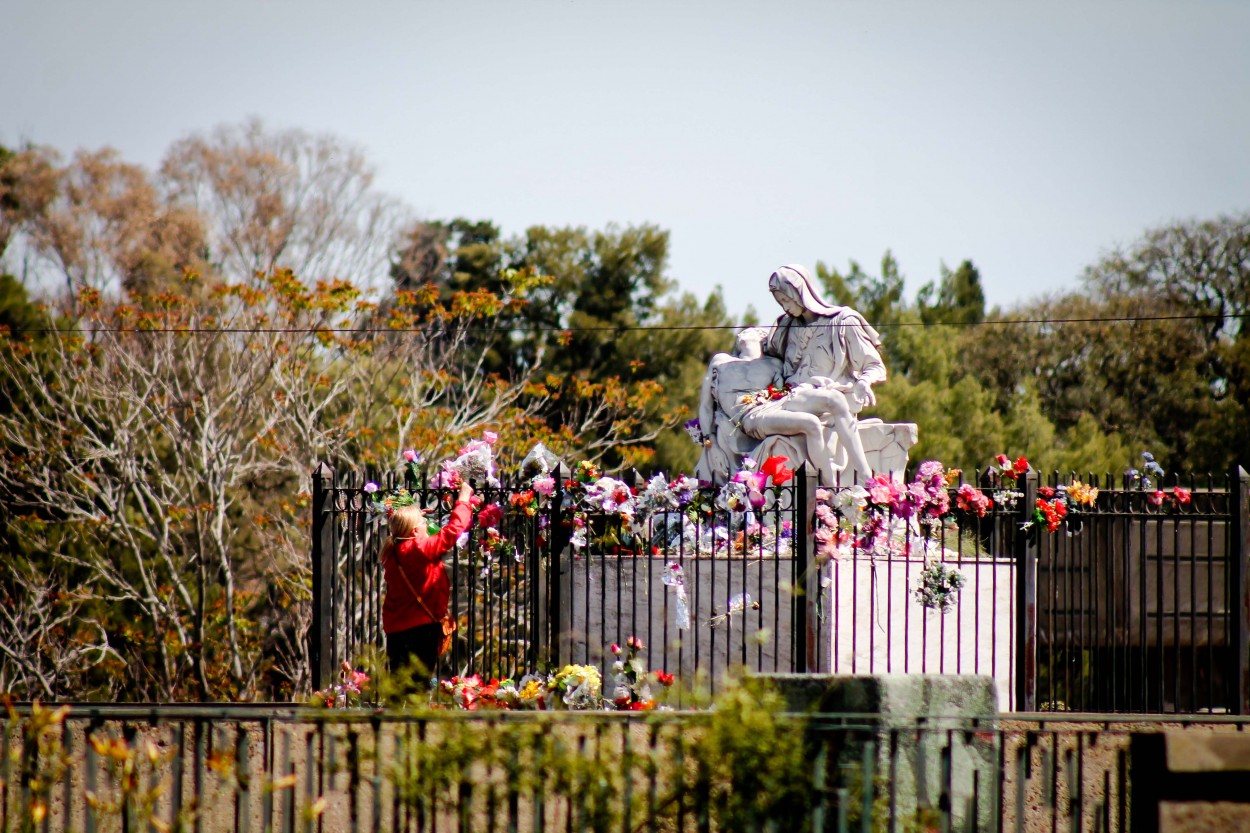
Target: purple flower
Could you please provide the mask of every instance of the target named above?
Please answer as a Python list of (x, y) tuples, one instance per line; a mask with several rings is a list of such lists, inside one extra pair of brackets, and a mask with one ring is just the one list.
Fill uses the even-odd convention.
[(363, 491), (368, 494), (372, 494), (376, 493), (380, 489), (377, 483), (372, 482), (368, 482), (363, 486)]

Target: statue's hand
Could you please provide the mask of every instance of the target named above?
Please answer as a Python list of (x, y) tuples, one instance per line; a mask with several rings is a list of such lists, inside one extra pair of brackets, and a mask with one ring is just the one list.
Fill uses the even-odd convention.
[(876, 399), (870, 383), (861, 379), (855, 382), (850, 393), (850, 398), (852, 402), (856, 407), (856, 411), (862, 410), (865, 407), (876, 404)]

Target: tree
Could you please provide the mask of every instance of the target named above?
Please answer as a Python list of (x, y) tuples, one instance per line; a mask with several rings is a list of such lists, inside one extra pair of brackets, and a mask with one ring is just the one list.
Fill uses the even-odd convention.
[(399, 202), (374, 189), (374, 173), (363, 152), (329, 135), (311, 135), (299, 130), (268, 131), (258, 119), (241, 125), (220, 127), (208, 135), (193, 135), (174, 143), (162, 163), (159, 177), (172, 205), (192, 211), (204, 220), (209, 262), (214, 272), (236, 279), (286, 268), (309, 280), (348, 279), (365, 286), (381, 286), (389, 268), (391, 248), (408, 215)]
[(937, 323), (973, 325), (980, 324), (985, 318), (985, 300), (979, 272), (970, 260), (964, 260), (953, 273), (943, 263), (940, 268), (940, 283), (936, 289), (931, 281), (918, 291), (917, 304), (921, 320), (926, 324)]
[(882, 255), (880, 276), (873, 276), (864, 272), (856, 261), (850, 261), (848, 274), (839, 274), (836, 269), (818, 261), (816, 267), (816, 277), (823, 283), (834, 303), (853, 306), (875, 327), (880, 328), (894, 323), (897, 316), (906, 305), (904, 297), (904, 278), (892, 253), (888, 250)]
[[(653, 226), (604, 229), (531, 227), (521, 236), (505, 240), (493, 223), (458, 218), (448, 222), (424, 222), (410, 228), (391, 275), (403, 288), (429, 280), (441, 297), (453, 291), (490, 291), (517, 301), (501, 310), (486, 367), (499, 371), (546, 365), (544, 389), (551, 397), (544, 417), (548, 440), (560, 450), (588, 455), (613, 468), (628, 466), (693, 467), (695, 449), (673, 428), (693, 410), (708, 357), (731, 344), (723, 302), (718, 293), (701, 305), (691, 296), (671, 297), (671, 282), (662, 274), (667, 257), (668, 234)], [(606, 418), (621, 404), (627, 404), (638, 419)], [(663, 338), (656, 338), (650, 327), (662, 327)]]
[(203, 235), (198, 217), (164, 201), (147, 170), (121, 160), (115, 150), (80, 151), (69, 164), (61, 166), (55, 152), (37, 148), (21, 153), (5, 167), (12, 179), (6, 190), (11, 204), (18, 206), (7, 212), (12, 237), (21, 238), (22, 279), (27, 285), (44, 286), (65, 285), (64, 300), (72, 305), (77, 292), (84, 288), (117, 294), (132, 287), (140, 291), (162, 291), (176, 285), (181, 269), (202, 266)]
[[(263, 279), (217, 284), (208, 292), (137, 296), (122, 304), (86, 288), (79, 291), (79, 317), (62, 320), (39, 344), (15, 335), (0, 340), (0, 387), (12, 392), (13, 408), (0, 412), (0, 440), (7, 462), (0, 470), (0, 504), (13, 509), (3, 531), (30, 569), (10, 576), (5, 591), (31, 609), (25, 618), (0, 617), (0, 645), (17, 656), (0, 657), (0, 679), (52, 685), (59, 697), (71, 692), (142, 698), (245, 698), (307, 689), (308, 523), (312, 462), (320, 459), (346, 471), (391, 464), (405, 445), (419, 448), (432, 462), (449, 456), (469, 437), (504, 428), (504, 454), (520, 455), (549, 400), (537, 378), (485, 374), (473, 334), (490, 328), (505, 301), (485, 293), (459, 293), (444, 305), (432, 289), (397, 293), (379, 320), (379, 305), (354, 285), (340, 281), (309, 284), (280, 269)], [(66, 630), (38, 656), (20, 650), (30, 633), (68, 615), (84, 627)], [(629, 420), (629, 404), (610, 399), (598, 403), (597, 419), (611, 427), (614, 415)], [(69, 586), (77, 607), (51, 604)]]

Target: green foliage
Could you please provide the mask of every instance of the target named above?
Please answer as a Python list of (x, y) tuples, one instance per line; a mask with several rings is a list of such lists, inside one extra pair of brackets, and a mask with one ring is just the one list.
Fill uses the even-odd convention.
[(47, 316), (40, 306), (31, 302), (25, 288), (14, 276), (0, 273), (0, 330), (5, 331), (13, 337), (25, 337), (49, 326), (50, 322)]
[(812, 784), (802, 724), (783, 714), (784, 701), (766, 682), (748, 679), (732, 683), (711, 701), (709, 710), (697, 713), (658, 713), (619, 724), (611, 732), (594, 714), (540, 713), (511, 716), (459, 714), (414, 721), (420, 727), (406, 733), (387, 771), (403, 802), (418, 812), (454, 812), (464, 795), (459, 786), (471, 781), (477, 794), (542, 791), (547, 812), (556, 818), (567, 813), (577, 828), (616, 829), (627, 814), (638, 823), (669, 825), (681, 814), (705, 818), (714, 830), (753, 831), (775, 822), (782, 829), (799, 829), (808, 812)]
[(916, 295), (921, 320), (927, 323), (938, 323), (972, 325), (981, 323), (985, 318), (985, 300), (979, 272), (971, 261), (965, 259), (953, 273), (943, 264), (940, 268), (940, 283), (936, 290), (932, 281), (922, 287)]
[[(692, 471), (698, 451), (674, 427), (696, 409), (701, 379), (709, 357), (733, 343), (721, 293), (715, 291), (702, 305), (691, 294), (671, 295), (672, 283), (664, 274), (669, 234), (651, 225), (593, 231), (578, 227), (532, 227), (516, 238), (504, 239), (492, 223), (461, 218), (445, 223), (422, 223), (410, 230), (391, 274), (400, 289), (413, 289), (428, 282), (442, 298), (453, 292), (489, 291), (514, 300), (499, 311), (492, 334), (473, 336), (490, 344), (485, 369), (499, 372), (543, 363), (550, 401), (535, 435), (559, 453), (597, 428), (587, 422), (586, 398), (626, 397), (641, 407), (638, 420), (618, 425), (616, 434), (589, 442), (590, 456), (600, 459), (608, 470), (634, 466), (671, 471)], [(520, 284), (501, 279), (501, 275), (529, 276)], [(647, 328), (662, 328), (663, 339)]]
[(903, 296), (904, 278), (892, 253), (888, 249), (881, 259), (881, 276), (873, 276), (863, 272), (859, 264), (851, 260), (847, 274), (840, 274), (835, 268), (818, 261), (816, 267), (816, 276), (836, 303), (852, 306), (864, 315), (866, 319), (876, 327), (884, 327), (895, 323), (906, 306)]

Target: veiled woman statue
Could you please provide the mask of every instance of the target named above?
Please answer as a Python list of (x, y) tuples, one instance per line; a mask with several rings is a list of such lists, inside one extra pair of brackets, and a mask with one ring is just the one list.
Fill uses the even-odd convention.
[[(885, 380), (887, 372), (879, 351), (880, 337), (859, 313), (849, 307), (830, 305), (821, 298), (805, 266), (789, 265), (778, 268), (770, 277), (769, 290), (784, 311), (775, 324), (762, 352), (781, 360), (783, 380), (789, 385), (794, 409), (824, 414), (823, 422), (828, 426), (826, 447), (836, 471), (844, 471), (849, 464), (860, 477), (872, 475), (858, 432), (856, 418), (863, 408), (876, 402), (872, 386)], [(812, 459), (805, 449), (786, 437), (768, 437), (755, 452), (760, 456), (789, 452), (793, 466), (806, 459), (814, 472), (828, 471), (826, 461)]]
[(704, 381), (699, 414), (699, 429), (705, 448), (695, 472), (699, 478), (721, 485), (740, 467), (743, 456), (750, 454), (760, 461), (774, 455), (787, 456), (795, 468), (804, 461), (821, 482), (831, 485), (842, 471), (844, 483), (857, 476), (861, 481), (873, 474), (858, 431), (858, 413), (876, 400), (871, 386), (885, 379), (886, 371), (878, 349), (880, 337), (859, 313), (848, 307), (828, 305), (818, 294), (808, 271), (800, 265), (781, 266), (770, 278), (769, 289), (784, 311), (772, 328), (748, 328), (738, 334), (735, 354), (717, 354), (711, 361)]

